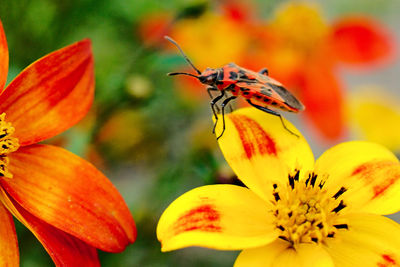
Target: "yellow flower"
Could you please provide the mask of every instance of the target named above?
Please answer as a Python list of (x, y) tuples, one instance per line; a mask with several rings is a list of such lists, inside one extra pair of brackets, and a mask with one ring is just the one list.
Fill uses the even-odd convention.
[[(165, 211), (161, 217), (157, 228), (157, 235), (162, 245), (162, 251), (168, 251), (191, 246), (199, 246), (223, 250), (243, 250), (235, 261), (235, 266), (393, 266), (400, 262), (400, 225), (381, 215), (397, 212), (400, 208), (400, 165), (398, 160), (388, 149), (376, 144), (359, 141), (346, 142), (333, 147), (322, 154), (316, 162), (309, 146), (303, 137), (296, 137), (282, 127), (279, 118), (267, 115), (257, 109), (245, 108), (236, 111), (226, 116), (226, 130), (219, 143), (226, 160), (247, 188), (231, 185), (208, 185), (191, 190), (174, 201)], [(295, 127), (286, 121), (286, 126), (293, 131)]]
[(400, 152), (400, 138), (399, 134), (400, 130), (400, 100), (394, 95), (387, 93), (382, 87), (375, 85), (365, 85), (359, 87), (352, 93), (348, 99), (348, 105), (350, 121), (350, 124), (357, 135), (366, 140), (381, 144), (395, 152)]
[[(219, 67), (230, 62), (238, 62), (240, 58), (245, 52), (248, 40), (245, 30), (237, 23), (224, 16), (208, 13), (197, 19), (190, 19), (182, 20), (176, 23), (171, 31), (171, 36), (182, 46), (189, 57), (195, 64), (197, 68), (202, 69), (209, 67)], [(228, 44), (229, 49), (226, 48)]]

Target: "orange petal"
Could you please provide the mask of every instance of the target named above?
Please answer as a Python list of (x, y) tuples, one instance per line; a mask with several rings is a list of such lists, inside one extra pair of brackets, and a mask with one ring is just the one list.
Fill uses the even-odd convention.
[(122, 197), (109, 180), (91, 164), (75, 155), (61, 148), (47, 145), (31, 145), (20, 149), (10, 155), (10, 162), (9, 171), (15, 176), (11, 179), (4, 179), (0, 181), (5, 191), (25, 209), (40, 219), (78, 238), (99, 249), (112, 252), (121, 252), (129, 243), (133, 243), (136, 237), (136, 228), (132, 217)]
[(8, 52), (8, 48), (6, 38), (3, 27), (1, 21), (0, 22), (0, 90), (1, 92), (6, 82), (8, 70), (9, 57)]
[(56, 51), (40, 59), (32, 64), (20, 73), (8, 86), (0, 96), (0, 113), (6, 112), (8, 121), (11, 122), (15, 129), (14, 136), (18, 138), (22, 146), (38, 142), (49, 138), (62, 132), (78, 122), (87, 112), (92, 103), (94, 90), (93, 59), (90, 40), (86, 39)]
[(323, 57), (318, 57), (304, 68), (304, 82), (301, 93), (302, 101), (306, 107), (306, 114), (317, 129), (326, 140), (335, 140), (342, 136), (344, 129), (344, 119), (341, 86), (335, 75), (332, 68), (329, 63), (325, 62)]
[(56, 266), (100, 266), (96, 249), (76, 238), (42, 221), (29, 213), (14, 201), (10, 199), (6, 193), (2, 189), (0, 197), (2, 201), (19, 221), (25, 225), (38, 239), (42, 244), (53, 260)]
[(393, 40), (385, 28), (376, 21), (367, 17), (360, 16), (356, 17), (350, 17), (344, 18), (336, 22), (333, 26), (332, 35), (329, 41), (332, 46), (338, 60), (346, 63), (353, 64), (371, 63), (385, 59), (387, 59), (393, 55), (394, 49)]
[(19, 255), (18, 242), (15, 230), (14, 222), (12, 216), (2, 203), (0, 203), (0, 226), (1, 224), (0, 231), (0, 266), (19, 266)]

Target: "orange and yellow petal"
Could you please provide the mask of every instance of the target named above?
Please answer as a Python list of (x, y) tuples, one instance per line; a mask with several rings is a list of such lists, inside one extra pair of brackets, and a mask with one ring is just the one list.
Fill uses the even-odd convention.
[(61, 148), (48, 145), (31, 145), (21, 148), (10, 155), (9, 171), (13, 174), (13, 179), (2, 179), (0, 183), (6, 192), (30, 213), (49, 224), (80, 239), (93, 246), (102, 250), (112, 252), (121, 252), (129, 243), (133, 243), (136, 237), (136, 229), (132, 216), (123, 199), (117, 190), (107, 178), (90, 163), (71, 153)]
[(345, 216), (348, 221), (349, 231), (339, 231), (336, 237), (328, 240), (326, 248), (333, 259), (336, 266), (350, 267), (351, 266), (377, 266), (379, 267), (400, 266), (400, 228), (399, 224), (383, 216), (371, 214), (349, 214)]
[(15, 267), (19, 266), (19, 253), (18, 242), (16, 233), (14, 223), (12, 216), (2, 203), (0, 201), (0, 252), (0, 266), (6, 266)]
[[(288, 129), (299, 136), (294, 135), (284, 128), (279, 117), (267, 113), (251, 107), (240, 109), (228, 115), (225, 115), (226, 129), (222, 136), (219, 140), (219, 144), (227, 162), (238, 176), (241, 181), (258, 195), (268, 201), (272, 196), (273, 183), (287, 183), (288, 174), (294, 174), (295, 170), (300, 170), (306, 172), (313, 169), (314, 159), (312, 152), (307, 142), (298, 130), (288, 121), (283, 119), (285, 124)], [(220, 115), (216, 129), (216, 134), (219, 135), (222, 130), (222, 118)]]
[(332, 259), (325, 249), (321, 246), (314, 244), (301, 244), (295, 249), (287, 242), (279, 239), (274, 242), (266, 246), (252, 249), (247, 249), (241, 252), (235, 262), (234, 267), (260, 267), (264, 266), (267, 267), (271, 266), (278, 267), (309, 267), (313, 266), (318, 267), (322, 267), (334, 266)]
[(400, 187), (400, 163), (394, 154), (386, 148), (378, 144), (361, 141), (353, 141), (343, 143), (333, 147), (322, 154), (316, 163), (315, 170), (317, 174), (327, 178), (325, 185), (333, 196), (342, 186), (347, 190), (342, 196), (347, 207), (343, 211), (349, 212), (353, 211), (362, 212), (367, 212), (381, 214), (390, 214), (400, 210), (400, 194), (398, 194)]
[(13, 215), (31, 231), (38, 239), (42, 244), (56, 265), (57, 266), (100, 266), (97, 254), (97, 250), (93, 247), (78, 239), (48, 224), (32, 215), (11, 199), (9, 197), (2, 189), (1, 192), (1, 201), (6, 205)]
[(168, 251), (182, 248), (190, 246), (198, 246), (223, 250), (234, 250), (261, 246), (269, 243), (277, 238), (277, 234), (272, 223), (273, 217), (268, 204), (258, 197), (247, 188), (231, 185), (210, 185), (194, 189), (184, 194), (169, 205), (160, 218), (157, 228), (157, 236), (162, 245), (162, 251)]
[(8, 69), (9, 58), (7, 42), (5, 34), (2, 24), (0, 20), (0, 92), (2, 91), (7, 79)]
[(383, 25), (381, 25), (376, 21), (371, 18), (363, 16), (350, 16), (341, 19), (334, 24), (329, 42), (332, 47), (337, 59), (345, 63), (358, 65), (368, 63), (373, 63), (387, 59), (393, 56), (394, 48), (394, 43), (391, 37)]
[(44, 140), (62, 132), (78, 122), (88, 111), (92, 103), (94, 95), (93, 57), (92, 53), (90, 40), (86, 39), (56, 51), (40, 59), (29, 66), (18, 75), (7, 87), (0, 96), (0, 113), (5, 112), (9, 123), (10, 121), (15, 129), (14, 136), (18, 138), (20, 145), (24, 146)]

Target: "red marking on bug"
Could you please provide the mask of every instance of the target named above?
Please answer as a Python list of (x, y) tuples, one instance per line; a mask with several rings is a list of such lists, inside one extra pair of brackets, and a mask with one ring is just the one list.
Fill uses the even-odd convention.
[(384, 262), (378, 262), (377, 265), (379, 267), (385, 267), (394, 266), (398, 266), (396, 260), (391, 256), (387, 254), (382, 254), (384, 255), (381, 255)]
[(220, 232), (222, 229), (220, 225), (219, 226), (220, 215), (213, 205), (205, 204), (190, 210), (178, 218), (174, 226), (174, 231), (175, 235), (185, 232), (198, 230), (205, 232)]
[(366, 184), (377, 183), (376, 176), (385, 177), (385, 179), (377, 182), (379, 183), (372, 187), (373, 195), (372, 199), (379, 197), (384, 194), (388, 189), (400, 179), (400, 170), (396, 167), (398, 164), (397, 162), (389, 161), (381, 161), (377, 162), (368, 162), (361, 165), (356, 168), (352, 173), (353, 176), (358, 175), (364, 180)]
[(235, 126), (239, 134), (240, 139), (247, 158), (249, 159), (258, 153), (262, 155), (267, 154), (277, 156), (277, 150), (276, 145), (274, 141), (264, 130), (257, 122), (243, 115), (231, 114), (230, 118)]

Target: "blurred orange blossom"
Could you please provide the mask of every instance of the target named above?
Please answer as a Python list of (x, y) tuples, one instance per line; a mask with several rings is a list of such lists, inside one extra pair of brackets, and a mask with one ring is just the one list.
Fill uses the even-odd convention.
[[(234, 5), (228, 1), (221, 7), (222, 13), (209, 12), (197, 19), (180, 20), (170, 26), (170, 34), (182, 47), (197, 67), (202, 70), (208, 67), (217, 68), (232, 61), (242, 66), (256, 71), (265, 67), (269, 69), (270, 75), (280, 81), (290, 90), (295, 93), (306, 106), (305, 115), (319, 133), (327, 140), (334, 140), (343, 136), (345, 132), (343, 97), (343, 85), (337, 73), (337, 68), (339, 64), (356, 67), (375, 66), (386, 62), (393, 57), (393, 41), (390, 35), (383, 26), (371, 18), (359, 15), (342, 17), (329, 24), (323, 16), (318, 6), (303, 2), (289, 2), (277, 8), (274, 16), (268, 21), (263, 21), (257, 18), (252, 14), (242, 14), (248, 10), (257, 10), (253, 8), (242, 9), (237, 13), (238, 7), (246, 3), (234, 0)], [(196, 96), (207, 96), (206, 91), (196, 80), (183, 76), (176, 79), (181, 84), (177, 86), (187, 96), (189, 92), (196, 92)], [(189, 67), (184, 71), (193, 71)]]

